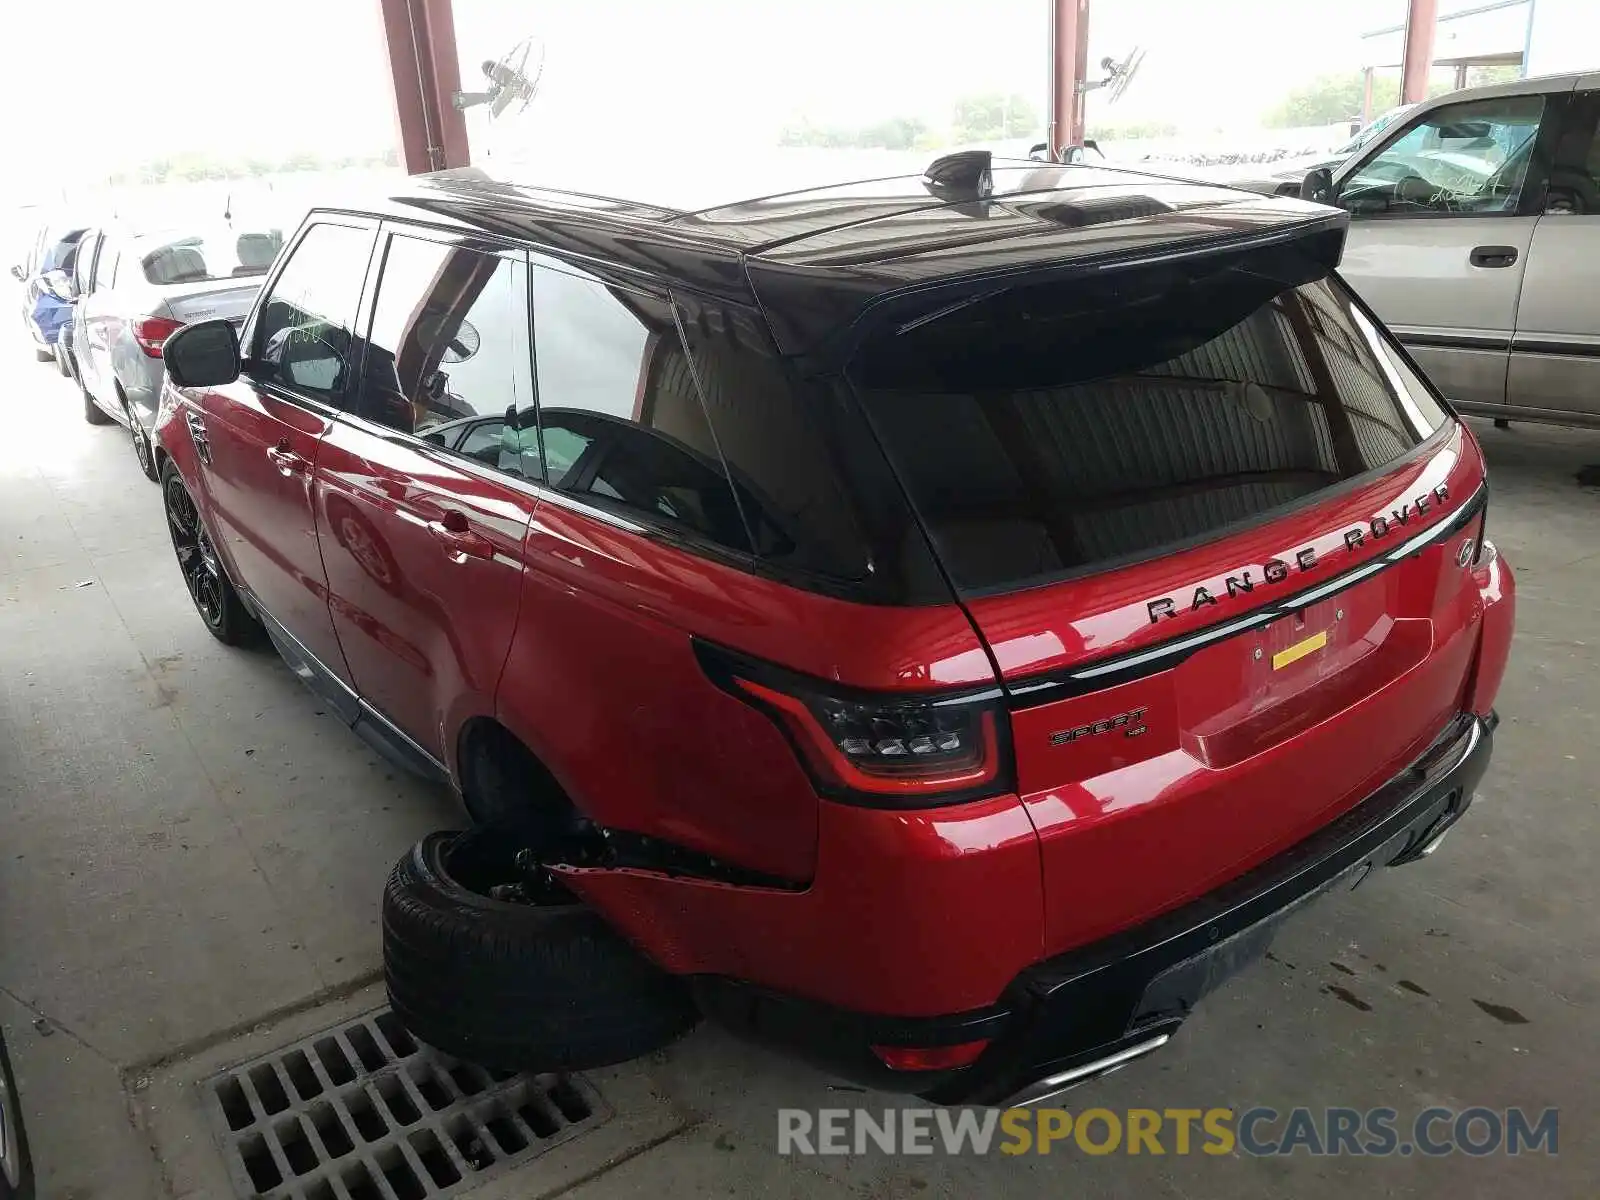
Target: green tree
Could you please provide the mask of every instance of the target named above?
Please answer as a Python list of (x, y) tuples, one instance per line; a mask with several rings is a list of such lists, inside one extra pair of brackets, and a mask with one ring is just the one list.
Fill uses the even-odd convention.
[[(1358, 119), (1362, 115), (1366, 83), (1361, 71), (1347, 74), (1325, 75), (1292, 92), (1265, 117), (1265, 124), (1270, 127), (1287, 128), (1323, 125)], [(1377, 71), (1373, 77), (1371, 116), (1375, 116), (1400, 102), (1400, 77), (1397, 71)], [(1475, 87), (1514, 80), (1522, 75), (1517, 65), (1492, 65), (1468, 68), (1466, 86)], [(1453, 68), (1437, 68), (1430, 78), (1427, 95), (1430, 99), (1455, 90)]]
[(1175, 137), (1178, 133), (1177, 125), (1167, 122), (1149, 121), (1120, 124), (1108, 124), (1091, 126), (1086, 129), (1086, 138), (1098, 141), (1115, 141), (1153, 139)]
[(1265, 124), (1270, 127), (1287, 128), (1326, 125), (1359, 117), (1363, 106), (1366, 83), (1361, 72), (1346, 74), (1324, 75), (1291, 93), (1266, 115)]
[(919, 138), (928, 130), (924, 121), (913, 117), (896, 117), (865, 127), (860, 131), (855, 144), (864, 147), (894, 150), (908, 150), (914, 148)]
[(1039, 132), (1040, 126), (1037, 110), (1027, 98), (1019, 94), (988, 93), (960, 98), (956, 103), (953, 115), (953, 136), (958, 143), (977, 142), (1029, 137)]
[(787, 147), (863, 148), (877, 148), (893, 150), (913, 149), (928, 132), (926, 123), (916, 117), (892, 117), (864, 127), (817, 126), (806, 120), (785, 127), (780, 134), (780, 145)]
[(1468, 68), (1466, 81), (1467, 87), (1478, 87), (1496, 83), (1511, 82), (1523, 77), (1523, 69), (1517, 64), (1497, 64)]

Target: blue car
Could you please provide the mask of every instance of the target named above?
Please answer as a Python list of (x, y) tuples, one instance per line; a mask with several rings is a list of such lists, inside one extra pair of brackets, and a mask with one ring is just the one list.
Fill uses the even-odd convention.
[(71, 319), (73, 305), (70, 281), (80, 240), (88, 230), (83, 227), (62, 228), (58, 225), (40, 228), (23, 262), (12, 267), (12, 274), (23, 286), (22, 308), (24, 322), (35, 345), (35, 355), (41, 361), (52, 361), (55, 357), (53, 349), (63, 328)]

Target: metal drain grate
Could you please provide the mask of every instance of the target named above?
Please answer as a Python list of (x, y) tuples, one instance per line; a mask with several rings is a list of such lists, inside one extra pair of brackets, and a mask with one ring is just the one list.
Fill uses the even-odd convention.
[(205, 1101), (238, 1196), (270, 1200), (429, 1200), (480, 1184), (602, 1124), (613, 1114), (599, 1094), (582, 1078), (490, 1072), (416, 1043), (392, 1012), (384, 1008), (227, 1071), (204, 1084)]

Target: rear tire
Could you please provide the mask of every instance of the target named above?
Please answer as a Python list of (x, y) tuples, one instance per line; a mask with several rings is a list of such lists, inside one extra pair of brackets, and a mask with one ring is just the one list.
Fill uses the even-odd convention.
[(155, 460), (154, 451), (148, 431), (144, 429), (136, 413), (128, 403), (119, 386), (118, 396), (122, 403), (136, 460), (143, 475), (152, 482), (161, 483), (161, 474)]
[(34, 347), (34, 355), (37, 362), (50, 362), (54, 360), (55, 355), (52, 347), (47, 345), (42, 346), (37, 344)]
[(61, 375), (66, 378), (71, 378), (72, 374), (68, 359), (68, 352), (59, 341), (52, 351), (52, 356)]
[(650, 962), (580, 902), (544, 904), (496, 900), (485, 894), (489, 882), (513, 878), (512, 859), (518, 840), (481, 827), (463, 834), (435, 833), (422, 840), (396, 864), (386, 884), (382, 908), (385, 983), (392, 1009), (415, 1037), (443, 1052), (494, 1068), (540, 1072), (590, 1069), (635, 1059), (675, 1040), (699, 1019), (685, 985)]
[(1498, 429), (1505, 430), (1510, 428), (1511, 423), (1509, 419), (1497, 418), (1494, 421), (1494, 427)]
[(96, 403), (87, 390), (83, 390), (82, 397), (84, 418), (87, 423), (91, 425), (101, 426), (112, 422), (113, 418), (106, 414)]

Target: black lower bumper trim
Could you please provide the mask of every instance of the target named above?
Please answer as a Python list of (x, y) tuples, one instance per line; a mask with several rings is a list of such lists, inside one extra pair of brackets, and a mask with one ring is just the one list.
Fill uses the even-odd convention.
[[(939, 1103), (997, 1103), (1034, 1093), (1058, 1075), (1071, 1087), (1120, 1065), (1176, 1029), (1203, 996), (1265, 951), (1283, 919), (1335, 887), (1357, 885), (1373, 868), (1408, 863), (1423, 855), (1464, 812), (1491, 756), (1494, 718), (1459, 716), (1422, 756), (1360, 804), (1304, 841), (1211, 893), (1157, 919), (1021, 971), (995, 1007), (943, 1017), (899, 1018), (849, 1012), (723, 978), (701, 977), (694, 982), (704, 1012), (727, 1026), (797, 1054), (855, 1082), (886, 1090), (915, 1092)], [(872, 1045), (932, 1046), (957, 1044), (988, 1037), (992, 1044), (971, 1068), (944, 1072), (891, 1072), (869, 1051)]]

